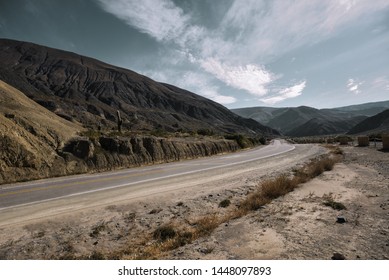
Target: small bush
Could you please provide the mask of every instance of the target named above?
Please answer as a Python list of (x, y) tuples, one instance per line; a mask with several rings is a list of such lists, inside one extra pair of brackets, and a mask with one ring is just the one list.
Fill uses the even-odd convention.
[(91, 255), (87, 258), (90, 260), (104, 260), (106, 259), (103, 253), (95, 251), (93, 251)]
[(167, 138), (170, 137), (170, 133), (165, 130), (161, 128), (158, 128), (150, 132), (151, 135), (157, 137)]
[(166, 240), (174, 238), (177, 234), (176, 230), (174, 229), (172, 225), (163, 225), (165, 226), (158, 227), (153, 233), (154, 240), (155, 239), (161, 241), (166, 241)]
[(251, 146), (251, 143), (247, 137), (243, 135), (239, 134), (234, 134), (232, 135), (226, 135), (224, 138), (228, 140), (235, 140), (237, 143), (242, 149), (247, 148)]
[(270, 202), (271, 201), (267, 198), (263, 197), (261, 193), (259, 192), (253, 192), (243, 201), (241, 202), (240, 207), (240, 209), (244, 212), (240, 212), (241, 215), (243, 215), (247, 213), (249, 211), (255, 211), (259, 209), (266, 204)]
[(326, 157), (319, 160), (314, 161), (309, 164), (308, 165), (305, 169), (305, 171), (306, 175), (310, 178), (314, 178), (320, 175), (325, 171), (329, 171), (332, 170), (336, 162), (336, 160), (332, 158)]
[(335, 201), (331, 198), (328, 199), (324, 202), (323, 203), (324, 205), (332, 208), (332, 209), (340, 211), (341, 210), (345, 210), (347, 209), (345, 205), (344, 207), (344, 204), (340, 202)]
[(222, 200), (219, 204), (220, 209), (221, 208), (225, 208), (229, 206), (231, 203), (232, 202), (228, 199), (224, 199), (226, 200)]
[(197, 132), (198, 135), (207, 136), (213, 136), (215, 134), (213, 130), (209, 129), (198, 129)]
[(321, 165), (323, 166), (324, 171), (331, 171), (333, 168), (335, 164), (336, 163), (334, 159), (328, 158), (326, 158), (321, 161)]

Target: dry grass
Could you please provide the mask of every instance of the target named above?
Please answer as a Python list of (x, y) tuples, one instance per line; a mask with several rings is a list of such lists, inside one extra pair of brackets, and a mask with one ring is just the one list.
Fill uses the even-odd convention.
[(343, 155), (343, 150), (337, 145), (332, 145), (328, 144), (326, 145), (322, 145), (326, 148), (329, 149), (332, 154), (337, 155)]
[(282, 196), (292, 191), (301, 184), (306, 182), (313, 178), (317, 177), (325, 171), (329, 171), (332, 170), (337, 160), (328, 156), (327, 156), (320, 159), (312, 161), (305, 166), (294, 171), (294, 176), (288, 176), (283, 174), (274, 179), (266, 180), (262, 182), (257, 190), (253, 192), (245, 199), (240, 203), (240, 213), (245, 214), (250, 211), (256, 211), (266, 204), (277, 198)]

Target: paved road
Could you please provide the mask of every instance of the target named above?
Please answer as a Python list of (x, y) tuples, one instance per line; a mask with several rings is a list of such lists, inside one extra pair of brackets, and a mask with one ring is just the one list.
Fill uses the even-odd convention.
[(117, 189), (123, 189), (134, 190), (148, 183), (166, 179), (170, 179), (191, 174), (196, 174), (198, 178), (201, 178), (201, 174), (213, 170), (219, 170), (221, 172), (228, 167), (235, 167), (252, 161), (277, 155), (293, 150), (295, 146), (275, 140), (274, 142), (267, 146), (230, 154), (205, 158), (137, 168), (94, 174), (71, 176), (0, 186), (0, 212), (11, 208), (25, 206), (55, 200), (62, 198), (78, 196), (82, 196), (86, 197), (90, 194)]

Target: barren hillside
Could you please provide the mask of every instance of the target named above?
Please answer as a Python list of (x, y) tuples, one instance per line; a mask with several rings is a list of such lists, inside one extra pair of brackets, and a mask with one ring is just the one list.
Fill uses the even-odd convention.
[(0, 39), (0, 79), (17, 88), (35, 101), (53, 112), (69, 120), (77, 120), (85, 126), (95, 129), (100, 126), (107, 130), (116, 127), (116, 111), (121, 110), (124, 128), (133, 130), (146, 131), (161, 130), (170, 132), (181, 131), (196, 131), (200, 129), (207, 129), (219, 133), (270, 134), (278, 134), (278, 132), (260, 124), (251, 119), (243, 118), (233, 113), (223, 106), (199, 95), (174, 86), (157, 82), (147, 77), (130, 70), (110, 65), (100, 61), (73, 53), (25, 42)]
[(79, 124), (69, 122), (44, 108), (27, 97), (21, 92), (0, 80), (0, 144), (1, 148), (0, 153), (0, 182), (8, 181), (18, 177), (25, 179), (31, 177), (47, 177), (49, 172), (54, 175), (59, 175), (64, 174), (61, 169), (65, 163), (58, 155), (56, 151), (62, 148), (65, 142), (76, 135), (82, 128)]

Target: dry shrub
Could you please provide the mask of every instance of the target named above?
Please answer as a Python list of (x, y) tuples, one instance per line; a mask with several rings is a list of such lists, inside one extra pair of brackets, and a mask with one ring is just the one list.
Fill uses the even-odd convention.
[(154, 240), (155, 239), (161, 241), (166, 241), (166, 240), (174, 238), (177, 234), (177, 233), (173, 225), (164, 225), (162, 226), (157, 228), (153, 233)]
[(254, 211), (259, 209), (274, 199), (284, 195), (292, 191), (299, 184), (299, 180), (293, 179), (295, 178), (290, 178), (284, 174), (274, 179), (265, 180), (261, 185), (261, 187), (256, 191), (250, 194), (245, 200), (241, 202), (240, 208), (243, 210), (242, 214), (249, 211)]
[(329, 171), (333, 169), (334, 166), (337, 161), (335, 158), (332, 158), (328, 156), (319, 160), (313, 161), (307, 165), (307, 166), (304, 170), (304, 171), (309, 178), (314, 178), (320, 175), (325, 171)]
[(331, 171), (333, 168), (336, 162), (336, 160), (332, 158), (323, 158), (325, 159), (321, 160), (321, 164), (323, 167), (324, 171)]
[(343, 155), (343, 151), (339, 146), (335, 145), (322, 145), (326, 148), (329, 149), (332, 154), (337, 155)]
[(261, 195), (266, 198), (270, 200), (277, 198), (286, 194), (292, 191), (293, 191), (293, 189), (297, 187), (296, 181), (291, 179), (287, 176), (283, 174), (273, 180), (268, 180), (264, 181), (261, 185)]
[(243, 210), (239, 212), (243, 215), (242, 216), (246, 214), (247, 212), (251, 211), (255, 211), (259, 209), (264, 205), (270, 202), (270, 200), (262, 196), (261, 192), (257, 191), (252, 193), (248, 195), (248, 197), (241, 202), (239, 211), (240, 210)]
[(199, 237), (199, 236), (203, 236), (208, 234), (210, 233), (221, 224), (224, 220), (220, 218), (215, 214), (209, 214), (211, 215), (204, 216), (198, 219), (194, 222), (195, 228), (195, 235)]
[(225, 208), (229, 206), (231, 203), (232, 202), (228, 199), (226, 199), (222, 200), (219, 204), (220, 209), (221, 208)]
[(307, 166), (306, 171), (306, 172), (309, 178), (314, 178), (318, 176), (324, 172), (324, 169), (322, 165), (318, 162), (312, 162)]

